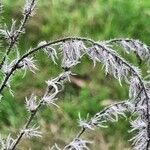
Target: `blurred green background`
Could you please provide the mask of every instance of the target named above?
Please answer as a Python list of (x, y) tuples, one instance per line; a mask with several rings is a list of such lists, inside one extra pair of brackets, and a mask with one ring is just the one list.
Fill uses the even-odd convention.
[[(19, 50), (23, 53), (31, 47), (36, 46), (41, 41), (46, 40), (48, 41), (68, 36), (77, 36), (88, 37), (95, 40), (107, 40), (113, 38), (125, 37), (138, 39), (150, 45), (149, 37), (150, 37), (150, 0), (39, 0), (35, 16), (31, 18), (26, 27), (26, 34), (22, 36), (19, 42)], [(84, 119), (89, 112), (90, 117), (107, 105), (119, 100), (123, 100), (128, 98), (128, 89), (126, 85), (120, 86), (118, 82), (108, 75), (106, 76), (99, 63), (94, 69), (93, 65), (89, 59), (85, 57), (82, 61), (73, 71), (77, 75), (72, 78), (72, 83), (67, 83), (63, 92), (59, 96), (58, 104), (61, 108), (49, 107), (43, 107), (36, 117), (34, 122), (38, 122), (43, 133), (43, 138), (39, 139), (23, 140), (18, 149), (22, 150), (31, 148), (35, 150), (45, 149), (55, 143), (61, 146), (68, 142), (78, 133), (79, 129), (77, 122), (78, 118), (78, 111)], [(0, 107), (0, 133), (6, 135), (12, 132), (12, 136), (14, 136), (18, 133), (18, 129), (23, 125), (28, 115), (28, 114), (24, 106), (26, 96), (30, 96), (33, 92), (38, 95), (41, 96), (46, 86), (45, 81), (58, 75), (62, 70), (58, 65), (54, 65), (49, 58), (39, 51), (36, 56), (39, 71), (35, 74), (28, 72), (25, 78), (22, 79), (22, 73), (17, 71), (12, 80), (12, 87), (15, 92), (15, 97), (12, 97), (5, 89), (4, 96), (4, 101), (1, 102)], [(130, 149), (131, 145), (128, 140), (132, 135), (128, 133), (130, 126), (128, 122), (130, 118), (126, 120), (121, 118), (118, 123), (110, 124), (108, 129), (97, 129), (93, 132), (88, 132), (84, 135), (85, 139), (90, 139), (94, 142), (90, 149), (97, 150), (125, 150)], [(3, 0), (4, 4), (4, 13), (3, 11), (4, 21), (9, 26), (11, 23), (11, 19), (13, 18), (19, 21), (22, 17), (21, 13), (24, 2), (24, 0)], [(4, 47), (1, 49), (4, 51)]]

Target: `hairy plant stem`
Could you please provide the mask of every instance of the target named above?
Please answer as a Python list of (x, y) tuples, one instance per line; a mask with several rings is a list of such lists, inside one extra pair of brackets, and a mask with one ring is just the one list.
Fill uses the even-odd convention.
[(40, 101), (39, 104), (35, 110), (35, 111), (30, 114), (30, 116), (23, 129), (18, 136), (12, 148), (12, 150), (15, 150), (16, 146), (18, 145), (22, 138), (25, 132), (24, 131), (26, 128), (27, 130), (30, 124), (34, 118), (36, 114), (42, 105), (43, 101)]
[(7, 82), (11, 76), (14, 72), (15, 71), (18, 69), (18, 65), (22, 60), (30, 55), (31, 55), (41, 49), (50, 45), (52, 45), (60, 42), (64, 42), (70, 40), (81, 40), (91, 42), (95, 42), (91, 40), (86, 38), (77, 38), (79, 37), (75, 38), (69, 37), (67, 38), (65, 38), (53, 41), (38, 47), (34, 48), (30, 51), (24, 54), (16, 63), (12, 68), (10, 71), (5, 77), (1, 85), (0, 86), (0, 94), (1, 94), (6, 85)]
[(141, 87), (141, 91), (142, 89), (145, 95), (147, 108), (147, 122), (148, 120), (147, 133), (148, 139), (147, 146), (147, 150), (148, 150), (148, 149), (150, 142), (150, 116), (149, 107), (150, 109), (149, 102), (149, 97), (146, 90), (145, 86), (140, 76), (136, 71), (129, 63), (124, 60), (119, 56), (105, 47), (99, 43), (87, 38), (77, 37), (66, 37), (68, 38), (64, 38), (53, 41), (45, 44), (41, 46), (39, 46), (35, 48), (34, 48), (28, 52), (23, 55), (16, 63), (12, 68), (10, 72), (6, 76), (3, 81), (0, 87), (0, 94), (1, 94), (3, 90), (6, 85), (7, 82), (11, 76), (14, 72), (14, 71), (18, 69), (17, 67), (20, 62), (25, 58), (43, 48), (54, 44), (67, 41), (72, 40), (77, 40), (87, 42), (93, 45), (95, 45), (103, 49), (113, 56), (117, 60), (129, 68), (132, 75), (136, 76), (139, 81)]
[[(102, 115), (103, 114), (109, 109), (113, 106), (117, 106), (116, 107), (119, 105), (122, 105), (128, 101), (121, 101), (123, 102), (119, 102), (111, 105), (105, 108), (98, 113), (95, 114), (96, 117), (97, 114)], [(86, 128), (84, 127), (82, 127), (82, 128), (77, 135), (76, 138), (79, 138), (86, 132)], [(90, 123), (92, 121), (89, 121), (89, 125)], [(96, 124), (95, 125), (96, 127)]]
[(19, 28), (15, 36), (14, 34), (13, 37), (10, 37), (11, 40), (9, 45), (3, 58), (2, 59), (1, 63), (0, 64), (0, 70), (2, 68), (3, 64), (4, 64), (7, 57), (17, 42), (18, 41), (21, 34), (22, 33), (23, 33), (24, 28), (30, 16), (32, 9), (33, 6), (35, 2), (35, 0), (32, 0), (28, 14), (27, 12), (25, 16), (24, 14), (23, 20), (22, 20)]
[[(23, 129), (22, 131), (21, 129), (21, 131), (15, 140), (15, 142), (11, 150), (15, 150), (16, 146), (18, 145), (22, 138), (25, 133), (25, 130), (28, 129), (32, 121), (39, 110), (42, 106), (44, 102), (44, 101), (43, 97), (39, 102), (39, 103), (35, 110), (32, 112), (31, 113)], [(48, 87), (46, 93), (43, 95), (48, 95), (53, 89), (53, 87), (48, 88), (50, 87)], [(66, 78), (61, 78), (61, 75), (60, 78), (58, 78), (57, 82), (62, 82), (66, 80)], [(61, 91), (60, 89), (59, 93)]]
[[(117, 103), (116, 103), (109, 106), (105, 108), (101, 111), (100, 112), (95, 114), (95, 116), (105, 114), (105, 112), (114, 106), (116, 107), (120, 107), (118, 106), (121, 105), (125, 104), (126, 105), (125, 103), (128, 101), (122, 101)], [(84, 127), (83, 126), (77, 135), (76, 138), (80, 138), (86, 131), (88, 129)], [(139, 92), (134, 100), (135, 103), (136, 100), (139, 96), (143, 90), (139, 90), (141, 91)], [(147, 150), (148, 150), (150, 144), (148, 140), (147, 146), (146, 149)], [(89, 121), (88, 123), (89, 125), (91, 121)], [(135, 110), (137, 109), (133, 110), (131, 111), (137, 111)], [(137, 105), (136, 102), (135, 105)], [(96, 123), (95, 126), (97, 125)], [(128, 107), (127, 105), (126, 107)]]

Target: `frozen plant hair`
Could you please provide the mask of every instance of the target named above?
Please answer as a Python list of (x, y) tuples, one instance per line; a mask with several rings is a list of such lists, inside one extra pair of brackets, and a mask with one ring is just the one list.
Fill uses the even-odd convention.
[[(119, 81), (120, 85), (122, 85), (122, 81), (126, 82), (129, 87), (129, 95), (128, 99), (109, 106), (98, 112), (91, 118), (83, 119), (79, 116), (79, 126), (82, 128), (72, 141), (63, 148), (65, 150), (90, 150), (89, 144), (93, 144), (90, 141), (82, 139), (81, 136), (88, 130), (94, 131), (97, 127), (103, 128), (107, 126), (109, 122), (117, 122), (120, 116), (126, 117), (126, 112), (136, 116), (130, 122), (132, 128), (129, 132), (135, 131), (136, 134), (130, 140), (132, 143), (133, 149), (138, 150), (148, 150), (150, 146), (150, 90), (149, 81), (142, 77), (141, 70), (137, 67), (131, 64), (124, 58), (117, 53), (117, 47), (122, 48), (126, 53), (134, 52), (135, 54), (140, 60), (148, 62), (148, 68), (149, 70), (150, 54), (150, 47), (138, 40), (132, 39), (115, 39), (103, 41), (95, 41), (88, 38), (78, 37), (68, 37), (46, 42), (46, 41), (39, 42), (38, 47), (31, 48), (21, 55), (18, 47), (20, 36), (25, 33), (25, 26), (29, 18), (35, 14), (35, 9), (37, 0), (26, 0), (25, 4), (22, 11), (22, 19), (19, 26), (16, 24), (17, 20), (12, 19), (12, 24), (10, 28), (4, 23), (0, 27), (0, 36), (8, 43), (5, 54), (4, 52), (0, 63), (0, 71), (3, 75), (0, 86), (0, 91), (1, 103), (5, 100), (3, 96), (4, 89), (14, 95), (13, 88), (10, 81), (18, 70), (29, 71), (35, 73), (38, 69), (34, 55), (32, 55), (39, 51), (43, 51), (54, 63), (62, 67), (62, 72), (56, 77), (46, 81), (47, 88), (44, 90), (43, 96), (39, 97), (33, 93), (25, 98), (25, 106), (29, 116), (24, 125), (20, 129), (16, 137), (12, 137), (11, 133), (6, 138), (0, 137), (0, 143), (1, 149), (12, 150), (16, 149), (23, 137), (29, 138), (36, 137), (40, 138), (40, 137), (44, 136), (40, 130), (40, 128), (37, 124), (33, 124), (33, 120), (41, 107), (48, 106), (53, 106), (60, 107), (57, 105), (58, 95), (64, 88), (65, 82), (70, 81), (70, 78), (73, 74), (73, 68), (79, 64), (83, 56), (85, 55), (93, 62), (94, 66), (99, 63), (101, 63), (106, 74), (109, 74)], [(16, 52), (16, 58), (12, 59), (9, 54), (13, 51)], [(60, 150), (59, 146), (56, 144), (49, 149), (56, 150)], [(2, 11), (2, 3), (0, 0), (0, 14)], [(58, 64), (58, 59), (61, 59), (61, 64)]]

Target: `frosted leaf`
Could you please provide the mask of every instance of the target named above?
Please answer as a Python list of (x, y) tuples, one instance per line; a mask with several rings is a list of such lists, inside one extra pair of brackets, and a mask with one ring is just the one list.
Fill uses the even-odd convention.
[(136, 131), (136, 135), (128, 141), (132, 141), (132, 145), (133, 145), (135, 150), (146, 150), (148, 137), (147, 134), (147, 129), (148, 125), (147, 127), (147, 122), (140, 117), (137, 118), (137, 119), (131, 122), (132, 130), (131, 128), (130, 132), (135, 131)]
[(51, 46), (44, 46), (44, 45), (48, 43), (45, 41), (43, 41), (38, 44), (39, 47), (43, 46), (45, 47), (42, 48), (45, 53), (50, 57), (55, 64), (57, 64), (56, 61), (56, 59), (58, 59), (57, 53), (55, 49)]
[(37, 0), (26, 0), (25, 4), (23, 8), (23, 14), (26, 15), (33, 16), (35, 13), (34, 12), (36, 1)]
[(121, 46), (127, 53), (132, 52), (136, 53), (141, 60), (149, 60), (150, 56), (150, 48), (145, 44), (138, 40), (130, 39), (113, 39), (109, 41), (106, 41), (107, 44), (116, 44)]
[(61, 84), (57, 81), (54, 80), (56, 79), (54, 79), (46, 81), (47, 85), (48, 85), (49, 89), (54, 89), (53, 96), (54, 94), (53, 99), (58, 92), (59, 92), (58, 85)]
[(17, 60), (16, 59), (14, 60), (10, 63), (8, 63), (7, 58), (2, 67), (2, 72), (6, 75), (8, 75), (11, 71), (15, 64)]
[(86, 51), (88, 55), (90, 58), (91, 59), (92, 59), (94, 66), (95, 68), (96, 62), (100, 62), (101, 61), (101, 57), (103, 56), (100, 55), (101, 51), (98, 47), (99, 46), (92, 46), (94, 47), (87, 48)]
[(50, 106), (53, 105), (57, 107), (58, 108), (60, 107), (54, 102), (58, 99), (57, 98), (53, 98), (53, 96), (49, 95), (45, 95), (47, 96), (44, 96), (42, 100), (43, 100), (43, 104)]
[(126, 65), (123, 63), (125, 62), (123, 58), (122, 58), (117, 54), (116, 53), (116, 52), (105, 44), (103, 43), (97, 43), (100, 45), (94, 45), (93, 47), (87, 48), (88, 49), (86, 51), (88, 55), (93, 61), (95, 67), (96, 62), (101, 62), (103, 65), (104, 70), (105, 68), (105, 73), (108, 74), (112, 74), (115, 78), (119, 80), (120, 86), (121, 84), (121, 80), (128, 78), (130, 70), (130, 68)]
[(6, 42), (10, 43), (12, 40), (13, 42), (15, 38), (18, 31), (17, 32), (16, 21), (12, 19), (12, 24), (10, 29), (9, 30), (6, 24), (4, 25), (4, 29), (0, 29), (0, 35), (8, 41)]
[(132, 76), (130, 79), (129, 93), (129, 98), (131, 99), (135, 98), (141, 89), (141, 86), (138, 78), (136, 77), (138, 76)]
[(63, 83), (66, 81), (70, 81), (70, 76), (72, 75), (71, 71), (64, 71), (66, 72), (62, 73), (57, 77), (51, 80), (53, 82), (58, 85), (61, 85), (59, 86), (62, 90), (63, 86)]
[(65, 68), (70, 68), (76, 65), (80, 62), (80, 58), (82, 57), (82, 53), (85, 48), (85, 47), (82, 41), (78, 41), (75, 40), (71, 41), (63, 42), (60, 48), (62, 52), (62, 67)]
[(94, 128), (90, 123), (89, 125), (88, 119), (89, 119), (87, 114), (87, 117), (84, 121), (81, 117), (79, 112), (79, 116), (78, 114), (79, 118), (79, 122), (78, 120), (79, 124), (79, 126), (86, 129), (86, 128), (92, 130), (94, 130)]
[(131, 132), (135, 130), (143, 129), (144, 127), (144, 130), (147, 126), (147, 122), (144, 120), (142, 120), (139, 116), (137, 119), (131, 122), (131, 125), (133, 129), (129, 131)]
[(28, 129), (23, 129), (22, 132), (23, 132), (25, 137), (29, 138), (36, 137), (42, 137), (42, 132), (38, 131), (39, 129), (39, 127), (36, 127), (34, 124), (34, 126)]
[(92, 118), (88, 119), (88, 118), (84, 120), (83, 121), (79, 115), (79, 126), (83, 127), (81, 128), (86, 128), (92, 130), (94, 130), (95, 127), (98, 127), (107, 128), (107, 127), (106, 123), (110, 121), (113, 122), (117, 122), (120, 115), (121, 116), (122, 116), (126, 118), (125, 112), (133, 108), (133, 105), (127, 101), (122, 102), (118, 103), (117, 103), (105, 108), (105, 109), (100, 112), (95, 114)]
[(60, 84), (57, 82), (53, 82), (52, 80), (48, 80), (47, 82), (48, 86), (48, 91), (44, 96), (42, 99), (43, 100), (43, 104), (50, 105), (54, 105), (57, 107), (59, 106), (55, 104), (56, 99), (57, 100), (56, 96), (59, 92), (58, 85)]
[(37, 102), (37, 98), (33, 93), (28, 100), (27, 96), (25, 99), (26, 101), (26, 107), (29, 112), (31, 112), (35, 111), (38, 105)]
[(80, 139), (81, 138), (78, 138), (74, 139), (71, 143), (66, 146), (65, 147), (63, 150), (89, 150), (88, 146), (87, 145), (87, 144), (91, 144), (92, 142)]
[(28, 57), (24, 58), (18, 65), (18, 68), (21, 68), (25, 70), (26, 73), (26, 70), (30, 70), (31, 72), (35, 73), (35, 70), (39, 70), (38, 69), (35, 64), (35, 61), (33, 57)]
[(50, 104), (57, 106), (55, 107), (59, 107), (59, 106), (55, 104), (55, 102), (57, 99), (56, 97), (58, 93), (62, 90), (63, 86), (63, 84), (66, 80), (70, 80), (70, 77), (69, 77), (71, 73), (71, 71), (67, 71), (61, 74), (57, 77), (53, 79), (46, 81), (48, 87), (47, 91), (43, 97), (42, 100), (43, 100), (43, 104), (50, 105), (52, 105)]
[(2, 150), (8, 150), (12, 149), (13, 145), (14, 145), (15, 141), (10, 135), (11, 134), (9, 134), (6, 139), (3, 139), (0, 135), (0, 146)]

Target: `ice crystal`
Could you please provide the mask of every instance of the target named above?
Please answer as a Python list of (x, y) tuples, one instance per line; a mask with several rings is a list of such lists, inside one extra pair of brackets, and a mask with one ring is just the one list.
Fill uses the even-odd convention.
[[(45, 46), (43, 49), (43, 50), (52, 60), (55, 64), (57, 64), (56, 61), (56, 59), (58, 59), (57, 53), (55, 49), (51, 46)], [(42, 47), (44, 45), (48, 43), (45, 41), (41, 41), (43, 42), (40, 42), (38, 46)]]
[(3, 150), (11, 150), (15, 142), (15, 141), (11, 136), (10, 134), (9, 134), (6, 139), (3, 139), (0, 135), (0, 148)]
[(23, 132), (25, 137), (29, 138), (36, 137), (42, 137), (42, 132), (38, 131), (39, 129), (39, 127), (36, 127), (34, 124), (34, 126), (28, 129), (23, 129), (22, 132)]
[(38, 69), (35, 64), (35, 61), (33, 57), (27, 57), (29, 58), (24, 58), (18, 65), (17, 67), (20, 68), (24, 69), (26, 73), (26, 70), (30, 70), (31, 72), (35, 73), (35, 70), (39, 70)]
[(33, 93), (29, 99), (27, 97), (25, 98), (26, 100), (26, 107), (29, 112), (31, 112), (35, 111), (38, 105), (37, 104), (37, 98)]
[(66, 146), (63, 150), (89, 150), (88, 146), (87, 145), (87, 144), (91, 144), (92, 142), (80, 139), (81, 138), (77, 138), (73, 140), (70, 144)]
[(61, 46), (62, 54), (62, 67), (65, 68), (70, 68), (78, 64), (79, 62), (80, 64), (80, 58), (82, 57), (82, 53), (85, 49), (85, 46), (82, 41), (78, 41), (74, 40), (75, 41), (71, 41), (63, 42)]

